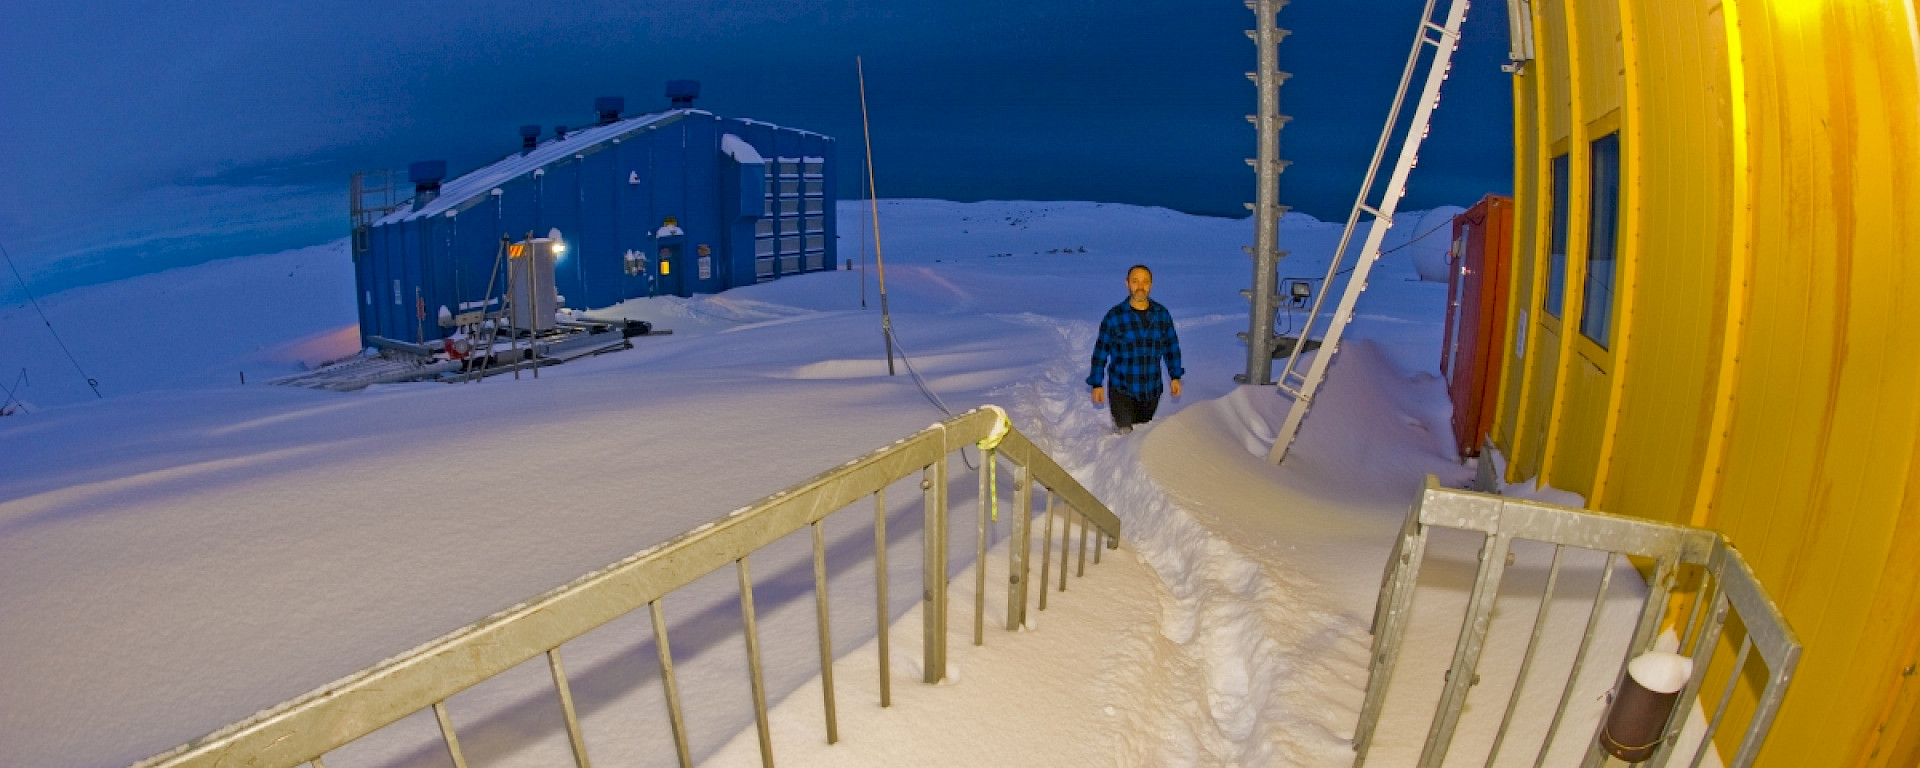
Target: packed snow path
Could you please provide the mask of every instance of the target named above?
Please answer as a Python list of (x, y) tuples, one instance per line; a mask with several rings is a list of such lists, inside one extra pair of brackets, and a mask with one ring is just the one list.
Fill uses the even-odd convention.
[[(1126, 437), (1113, 436), (1104, 412), (1076, 406), (1084, 396), (1078, 367), (1056, 364), (1014, 400), (1014, 418), (1122, 517), (1129, 535), (1122, 550), (1061, 596), (1021, 634), (989, 633), (985, 648), (961, 647), (954, 652), (960, 678), (939, 688), (895, 688), (895, 711), (882, 713), (862, 689), (839, 706), (843, 743), (828, 747), (821, 738), (817, 679), (775, 709), (776, 742), (785, 765), (879, 765), (910, 756), (915, 764), (956, 766), (993, 764), (1346, 766), (1352, 762), (1351, 735), (1365, 678), (1372, 587), (1405, 507), (1427, 471), (1463, 482), (1463, 470), (1434, 449), (1431, 432), (1432, 380), (1410, 381), (1384, 360), (1377, 345), (1361, 343), (1340, 371), (1354, 379), (1327, 391), (1323, 430), (1304, 440), (1299, 453), (1337, 466), (1326, 472), (1274, 468), (1263, 460), (1285, 406), (1270, 389), (1244, 388), (1185, 408)], [(755, 739), (745, 732), (720, 753), (718, 764), (747, 765), (757, 759)], [(1073, 346), (1089, 347), (1092, 324), (1045, 323)], [(1000, 546), (989, 559), (987, 584), (1005, 584), (1005, 523)], [(1004, 629), (997, 611), (1005, 591), (989, 587), (989, 628)], [(855, 671), (872, 668), (872, 644), (848, 656)], [(971, 575), (956, 580), (955, 605), (972, 589)], [(895, 629), (896, 644), (917, 626), (911, 615)], [(968, 610), (955, 610), (955, 626), (970, 619)]]

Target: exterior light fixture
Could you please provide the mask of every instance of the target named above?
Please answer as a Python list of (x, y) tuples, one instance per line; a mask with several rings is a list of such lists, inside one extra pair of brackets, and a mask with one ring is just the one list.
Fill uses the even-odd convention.
[(1506, 72), (1518, 74), (1535, 57), (1534, 42), (1534, 33), (1532, 21), (1532, 0), (1507, 0), (1509, 27), (1509, 62), (1502, 67)]

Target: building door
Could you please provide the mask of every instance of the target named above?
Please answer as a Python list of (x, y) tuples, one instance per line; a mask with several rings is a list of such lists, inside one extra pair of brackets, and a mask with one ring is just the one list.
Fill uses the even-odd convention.
[(665, 243), (660, 247), (656, 263), (658, 284), (654, 295), (687, 295), (686, 291), (682, 290), (684, 275), (683, 265), (680, 258), (682, 247), (679, 242)]

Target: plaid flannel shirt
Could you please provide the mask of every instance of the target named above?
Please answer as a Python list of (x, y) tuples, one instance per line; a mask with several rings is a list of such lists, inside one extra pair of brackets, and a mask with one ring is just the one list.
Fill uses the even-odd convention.
[(1150, 300), (1144, 318), (1125, 301), (1110, 309), (1101, 322), (1098, 338), (1093, 350), (1088, 385), (1094, 387), (1108, 386), (1138, 400), (1157, 400), (1162, 393), (1161, 364), (1164, 359), (1169, 379), (1180, 379), (1184, 373), (1177, 336), (1171, 315), (1163, 305)]

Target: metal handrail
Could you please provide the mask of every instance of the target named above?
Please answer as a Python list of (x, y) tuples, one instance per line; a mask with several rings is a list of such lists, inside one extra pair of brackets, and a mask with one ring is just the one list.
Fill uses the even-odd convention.
[[(1374, 615), (1374, 638), (1368, 682), (1354, 741), (1356, 768), (1365, 763), (1413, 612), (1413, 600), (1431, 526), (1483, 534), (1476, 574), (1446, 680), (1417, 765), (1435, 768), (1444, 762), (1472, 686), (1478, 681), (1478, 662), (1488, 637), (1494, 605), (1515, 540), (1553, 543), (1555, 552), (1527, 648), (1486, 764), (1498, 757), (1541, 637), (1566, 547), (1609, 553), (1582, 640), (1536, 760), (1543, 760), (1559, 731), (1577, 679), (1587, 661), (1613, 569), (1623, 556), (1653, 559), (1652, 578), (1634, 632), (1613, 676), (1618, 686), (1628, 660), (1650, 649), (1663, 625), (1678, 628), (1680, 650), (1690, 652), (1694, 666), (1648, 765), (1663, 768), (1674, 755), (1683, 720), (1696, 702), (1730, 613), (1746, 629), (1724, 690), (1732, 691), (1752, 650), (1769, 672), (1729, 768), (1747, 768), (1755, 759), (1796, 670), (1802, 644), (1737, 550), (1720, 533), (1704, 529), (1445, 488), (1431, 474), (1407, 517), (1388, 561)], [(1690, 606), (1683, 612), (1668, 610), (1683, 567), (1696, 571), (1699, 582)], [(1728, 697), (1723, 694), (1693, 755), (1697, 767), (1727, 711)], [(1582, 759), (1583, 768), (1597, 768), (1607, 760), (1596, 728)]]
[[(426, 708), (433, 708), (455, 766), (466, 765), (444, 704), (447, 698), (544, 653), (548, 655), (578, 765), (585, 767), (585, 752), (558, 647), (614, 619), (646, 607), (652, 614), (673, 733), (682, 766), (691, 763), (659, 598), (729, 563), (737, 567), (763, 761), (772, 762), (748, 566), (749, 554), (803, 527), (814, 526), (815, 570), (830, 743), (834, 738), (830, 644), (826, 619), (821, 519), (867, 496), (875, 496), (882, 662), (882, 706), (887, 705), (884, 488), (920, 471), (926, 513), (923, 611), (925, 642), (924, 682), (936, 683), (945, 677), (947, 584), (947, 454), (986, 438), (1005, 414), (997, 408), (981, 408), (956, 416), (550, 591), (437, 638), (411, 650), (136, 764), (135, 768), (211, 768), (219, 764), (282, 768), (320, 762), (326, 753)], [(999, 455), (1014, 465), (1016, 505), (1016, 555), (1010, 584), (1008, 629), (1017, 629), (1024, 618), (1032, 483), (1050, 492), (1046, 508), (1050, 534), (1054, 497), (1080, 516), (1082, 571), (1089, 525), (1108, 549), (1119, 546), (1119, 518), (1018, 430), (1009, 428), (997, 447), (983, 450), (982, 471)], [(1063, 535), (1060, 589), (1064, 592), (1066, 548)], [(1046, 578), (1043, 574), (1040, 608), (1044, 610)], [(985, 519), (987, 495), (982, 493), (981, 516)], [(981, 612), (976, 608), (976, 645)]]

